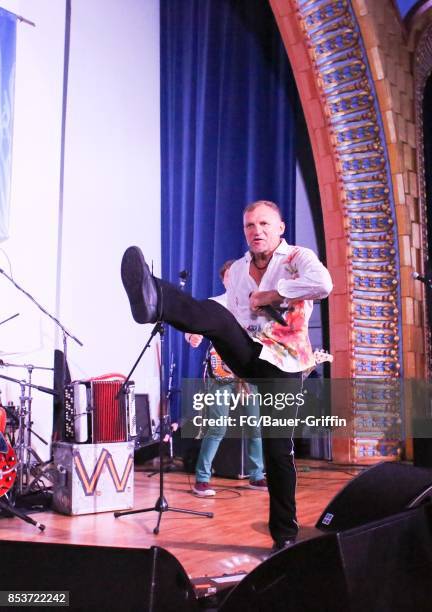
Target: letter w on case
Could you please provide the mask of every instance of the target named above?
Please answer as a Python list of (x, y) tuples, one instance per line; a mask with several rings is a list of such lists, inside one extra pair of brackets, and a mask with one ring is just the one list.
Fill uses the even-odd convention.
[(122, 492), (125, 490), (131, 470), (133, 466), (133, 456), (129, 454), (123, 473), (120, 477), (111, 454), (107, 449), (103, 448), (94, 467), (93, 471), (90, 475), (88, 474), (79, 451), (74, 452), (74, 465), (78, 476), (86, 496), (94, 495), (96, 487), (105, 464), (112, 479), (117, 492)]

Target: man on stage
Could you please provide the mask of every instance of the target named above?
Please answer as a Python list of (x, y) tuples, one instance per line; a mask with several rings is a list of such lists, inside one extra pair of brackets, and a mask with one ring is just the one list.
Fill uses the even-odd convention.
[[(287, 244), (282, 237), (285, 229), (278, 206), (272, 202), (261, 200), (247, 206), (244, 211), (244, 231), (249, 250), (243, 257), (232, 264), (227, 290), (229, 310), (212, 300), (197, 301), (174, 286), (152, 276), (139, 247), (129, 247), (123, 256), (121, 272), (134, 319), (140, 324), (162, 320), (185, 332), (201, 334), (210, 340), (221, 357), (235, 374), (242, 379), (258, 379), (259, 391), (277, 390), (278, 380), (297, 379), (300, 387), (302, 373), (313, 367), (315, 363), (308, 333), (308, 323), (313, 307), (313, 300), (327, 297), (332, 288), (331, 276), (311, 250)], [(295, 542), (298, 530), (295, 501), (296, 474), (291, 430), (282, 434), (263, 433), (263, 445), (270, 501), (269, 529), (276, 549), (281, 549)]]

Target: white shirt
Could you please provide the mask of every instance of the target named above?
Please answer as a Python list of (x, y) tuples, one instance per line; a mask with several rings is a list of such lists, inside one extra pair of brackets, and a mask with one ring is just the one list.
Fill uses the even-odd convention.
[[(306, 328), (313, 309), (313, 300), (327, 297), (333, 286), (329, 272), (319, 260), (313, 251), (307, 248), (289, 245), (283, 239), (274, 253), (259, 285), (250, 275), (249, 270), (252, 257), (249, 251), (240, 259), (234, 262), (230, 268), (227, 291), (228, 300), (227, 307), (255, 341), (262, 342), (263, 337), (273, 338), (273, 328), (275, 324), (263, 313), (251, 311), (249, 304), (250, 292), (275, 290), (286, 299), (280, 307), (288, 307), (291, 301), (297, 302), (304, 301), (304, 320)], [(293, 357), (293, 351), (273, 339), (274, 346), (270, 346), (265, 343), (259, 357), (274, 364), (283, 371), (296, 372), (307, 369), (306, 360)]]

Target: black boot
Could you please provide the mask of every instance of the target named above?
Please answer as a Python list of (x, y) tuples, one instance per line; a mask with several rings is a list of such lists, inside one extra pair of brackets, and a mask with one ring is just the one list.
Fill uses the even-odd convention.
[(122, 259), (121, 268), (121, 277), (129, 300), (133, 318), (137, 322), (142, 324), (147, 323), (155, 323), (158, 319), (158, 289), (157, 284), (151, 273), (149, 268), (140, 249), (135, 246), (131, 246), (125, 252)]

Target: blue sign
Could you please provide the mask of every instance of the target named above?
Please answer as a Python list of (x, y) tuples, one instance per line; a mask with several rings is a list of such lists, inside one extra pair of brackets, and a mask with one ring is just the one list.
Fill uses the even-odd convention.
[(16, 19), (14, 15), (5, 10), (0, 8), (0, 241), (7, 239), (9, 234), (9, 217), (12, 163), (12, 145), (13, 123), (14, 95), (15, 69), (16, 43)]

